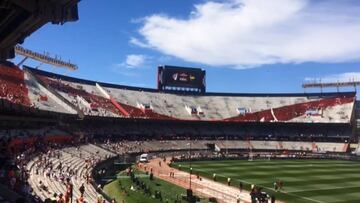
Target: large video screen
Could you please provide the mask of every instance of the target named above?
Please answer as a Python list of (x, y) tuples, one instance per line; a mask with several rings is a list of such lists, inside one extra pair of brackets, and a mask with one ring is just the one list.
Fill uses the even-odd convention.
[(185, 87), (194, 88), (205, 89), (205, 71), (201, 69), (195, 68), (188, 68), (172, 66), (162, 66), (160, 67), (159, 68), (159, 81), (160, 85), (164, 86)]

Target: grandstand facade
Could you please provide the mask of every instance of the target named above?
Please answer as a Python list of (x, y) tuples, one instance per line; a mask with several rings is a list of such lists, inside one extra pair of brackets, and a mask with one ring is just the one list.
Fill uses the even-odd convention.
[[(285, 94), (247, 94), (207, 93), (198, 95), (163, 92), (155, 89), (125, 86), (92, 81), (59, 75), (27, 67), (22, 70), (16, 66), (4, 63), (1, 67), (0, 75), (1, 85), (1, 104), (4, 115), (14, 115), (13, 112), (30, 117), (28, 121), (51, 123), (56, 126), (60, 122), (72, 127), (86, 130), (90, 126), (95, 126), (94, 132), (105, 135), (108, 129), (121, 135), (145, 136), (150, 139), (154, 136), (200, 136), (212, 138), (221, 137), (235, 137), (239, 139), (301, 139), (310, 140), (314, 139), (324, 141), (328, 139), (340, 141), (349, 140), (355, 140), (356, 118), (356, 92), (332, 93)], [(118, 123), (114, 128), (113, 123)]]
[(72, 104), (73, 109), (80, 109), (86, 115), (95, 115), (108, 117), (136, 118), (170, 120), (236, 122), (274, 122), (307, 123), (350, 123), (354, 114), (355, 96), (355, 92), (341, 93), (299, 94), (235, 94), (207, 93), (199, 95), (191, 95), (166, 93), (153, 89), (141, 88), (117, 85), (79, 79), (54, 74), (29, 68), (25, 68), (25, 72), (37, 82)]

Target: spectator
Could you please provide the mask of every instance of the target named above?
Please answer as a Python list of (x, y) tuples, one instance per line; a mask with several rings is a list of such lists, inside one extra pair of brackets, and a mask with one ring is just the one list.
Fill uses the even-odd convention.
[(53, 203), (57, 203), (57, 193), (54, 193), (52, 197), (50, 198), (50, 202)]
[(63, 194), (59, 194), (58, 198), (57, 203), (65, 203), (65, 201), (63, 197)]
[(84, 184), (83, 182), (79, 189), (80, 192), (83, 197), (85, 190)]

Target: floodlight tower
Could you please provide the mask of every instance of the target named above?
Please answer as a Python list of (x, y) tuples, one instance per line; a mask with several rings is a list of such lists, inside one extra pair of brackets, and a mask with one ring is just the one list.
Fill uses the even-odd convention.
[(303, 82), (302, 87), (304, 90), (310, 88), (320, 88), (320, 89), (322, 93), (323, 88), (337, 88), (338, 93), (339, 92), (339, 88), (344, 87), (354, 87), (356, 93), (356, 87), (359, 86), (360, 86), (360, 81), (358, 80), (352, 79), (346, 82), (342, 81), (343, 82), (337, 81), (339, 82), (322, 82), (321, 80), (304, 83)]
[(18, 66), (22, 65), (25, 61), (29, 58), (39, 61), (39, 62), (48, 64), (53, 65), (57, 67), (63, 67), (73, 71), (78, 69), (78, 66), (70, 62), (66, 62), (57, 57), (50, 57), (48, 53), (42, 54), (22, 47), (18, 45), (16, 47), (15, 45), (15, 50), (16, 54), (24, 56), (24, 59), (19, 62)]

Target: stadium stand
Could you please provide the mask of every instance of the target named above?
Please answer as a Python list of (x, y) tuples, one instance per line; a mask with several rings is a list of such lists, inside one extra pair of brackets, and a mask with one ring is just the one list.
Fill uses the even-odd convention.
[(52, 79), (45, 77), (40, 77), (42, 81), (50, 87), (59, 92), (61, 96), (62, 96), (83, 111), (87, 115), (114, 117), (119, 117), (121, 114), (109, 100), (103, 97), (99, 96), (96, 92), (96, 87), (84, 84), (73, 83), (69, 83), (60, 79)]
[[(349, 144), (353, 136), (353, 123), (355, 119), (355, 93), (281, 94), (235, 94), (207, 93), (199, 95), (187, 95), (175, 93), (166, 93), (151, 89), (115, 85), (67, 77), (29, 68), (22, 70), (16, 66), (4, 62), (0, 70), (1, 102), (2, 110), (18, 105), (26, 107), (29, 117), (23, 118), (23, 122), (17, 124), (4, 117), (4, 129), (0, 129), (1, 150), (5, 152), (5, 160), (14, 160), (17, 166), (7, 165), (3, 170), (17, 171), (25, 177), (6, 177), (4, 181), (10, 189), (24, 195), (23, 190), (26, 189), (25, 196), (29, 193), (43, 201), (57, 194), (66, 194), (68, 177), (74, 188), (74, 200), (81, 196), (78, 188), (84, 183), (85, 189), (84, 198), (90, 202), (96, 202), (101, 191), (90, 181), (92, 169), (100, 162), (115, 156), (144, 153), (165, 153), (181, 155), (187, 153), (190, 148), (197, 153), (197, 157), (215, 154), (219, 156), (229, 153), (234, 153), (236, 157), (243, 157), (253, 153), (268, 153), (283, 156), (290, 154), (319, 154), (342, 155), (349, 152)], [(42, 110), (57, 115), (53, 120), (32, 120), (35, 115), (44, 116), (33, 110)], [(22, 115), (20, 111), (9, 111), (15, 120)], [(19, 190), (15, 185), (23, 185)], [(85, 117), (79, 117), (82, 112)], [(76, 118), (70, 115), (79, 115)]]
[[(304, 116), (307, 110), (318, 107), (328, 111), (331, 106), (341, 106), (338, 112), (343, 112), (344, 115), (348, 115), (352, 108), (351, 104), (353, 100), (345, 98), (336, 103), (332, 102), (337, 101), (335, 97), (330, 101), (320, 98), (313, 99), (305, 96), (301, 97), (284, 96), (282, 97), (263, 97), (223, 96), (205, 96), (177, 95), (165, 93), (156, 93), (150, 92), (129, 90), (118, 88), (107, 88), (114, 97), (123, 103), (135, 105), (139, 103), (150, 103), (154, 111), (164, 115), (186, 120), (187, 119), (192, 120), (196, 119), (201, 120), (218, 120), (227, 119), (233, 121), (279, 121), (322, 122), (328, 122), (327, 118), (331, 119), (332, 112), (319, 116), (322, 120), (314, 116)], [(190, 113), (186, 110), (186, 106), (190, 108), (201, 109), (202, 115)], [(240, 115), (238, 110), (242, 108), (251, 112)], [(347, 116), (340, 118), (336, 118), (338, 122), (346, 122)], [(342, 105), (350, 103), (349, 106)], [(302, 116), (304, 118), (295, 119)], [(333, 116), (337, 116), (336, 112)], [(292, 112), (290, 115), (288, 112)]]
[(88, 144), (75, 147), (67, 147), (60, 150), (49, 151), (45, 154), (39, 156), (30, 161), (27, 165), (30, 175), (29, 181), (35, 193), (43, 200), (48, 199), (53, 193), (66, 195), (66, 181), (69, 177), (73, 186), (73, 199), (78, 199), (82, 196), (79, 190), (82, 184), (85, 186), (84, 199), (88, 202), (96, 202), (99, 194), (93, 186), (91, 178), (91, 169), (99, 162), (114, 156), (114, 154), (94, 145)]
[(29, 97), (32, 102), (32, 107), (35, 108), (48, 111), (52, 111), (61, 113), (76, 114), (77, 112), (54, 95), (39, 83), (35, 80), (29, 72), (25, 72), (25, 83), (29, 91), (28, 92)]
[(11, 64), (0, 64), (0, 99), (8, 101), (14, 104), (41, 110), (62, 113), (72, 114), (76, 114), (76, 111), (62, 102), (54, 95), (53, 95), (33, 79), (30, 73), (25, 72), (18, 67)]
[(4, 64), (0, 64), (0, 98), (3, 99), (7, 100), (15, 104), (20, 104), (26, 106), (30, 106), (31, 104), (30, 98), (28, 96), (28, 89), (26, 85), (25, 84), (23, 71), (18, 67)]
[(284, 142), (280, 141), (268, 141), (252, 140), (250, 141), (228, 140), (167, 140), (158, 141), (154, 140), (155, 141), (126, 141), (114, 142), (109, 141), (101, 146), (115, 153), (118, 152), (122, 153), (125, 152), (131, 153), (148, 152), (173, 151), (180, 150), (189, 150), (189, 142), (193, 143), (192, 144), (192, 149), (197, 150), (209, 150), (208, 144), (214, 144), (221, 150), (229, 149), (234, 150), (247, 150), (251, 149), (254, 150), (277, 151), (292, 151), (315, 152), (321, 153), (332, 152), (345, 153), (348, 149), (348, 143), (315, 142), (304, 142), (288, 141)]
[[(311, 123), (349, 123), (352, 117), (355, 100), (355, 95), (342, 93), (334, 94), (315, 95), (299, 94), (258, 95), (214, 94), (209, 93), (201, 96), (175, 94), (159, 92), (149, 89), (138, 89), (129, 87), (107, 84), (67, 77), (29, 68), (26, 70), (29, 70), (49, 86), (57, 91), (68, 100), (81, 109), (88, 115), (109, 116), (139, 118), (145, 118), (169, 120), (173, 119), (182, 120), (228, 121), (233, 122), (288, 122)], [(130, 114), (125, 116), (124, 112)]]

